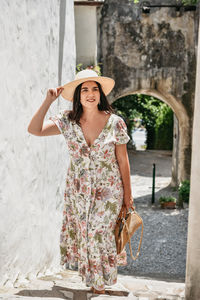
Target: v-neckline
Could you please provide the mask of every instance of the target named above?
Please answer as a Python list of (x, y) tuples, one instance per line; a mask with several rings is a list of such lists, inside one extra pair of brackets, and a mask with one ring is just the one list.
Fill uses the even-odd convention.
[(107, 126), (112, 115), (112, 113), (110, 113), (110, 115), (106, 123), (99, 134), (95, 139), (91, 145), (89, 146), (87, 142), (81, 126), (79, 126), (80, 128), (80, 130), (82, 134), (84, 141), (88, 148), (90, 148), (94, 146), (96, 141), (97, 141)]

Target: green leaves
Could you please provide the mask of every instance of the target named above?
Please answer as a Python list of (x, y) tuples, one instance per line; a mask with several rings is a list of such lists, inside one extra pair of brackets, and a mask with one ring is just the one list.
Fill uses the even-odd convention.
[(157, 119), (156, 118), (155, 131), (155, 148), (163, 150), (163, 149), (167, 150), (171, 150), (173, 146), (173, 112), (170, 108), (170, 107), (165, 104), (163, 104), (160, 108)]
[(178, 190), (179, 194), (179, 198), (184, 202), (189, 203), (190, 187), (190, 182), (189, 180), (185, 180), (183, 181), (182, 181), (180, 185)]
[(85, 69), (93, 70), (94, 71), (100, 76), (101, 76), (101, 66), (99, 66), (103, 63), (98, 63), (96, 64), (92, 63), (89, 65), (83, 65), (83, 63), (78, 63), (80, 64), (76, 65), (76, 73), (77, 73)]
[(157, 99), (151, 96), (140, 94), (135, 95), (129, 95), (125, 97), (119, 99), (114, 102), (112, 106), (116, 111), (116, 113), (122, 116), (126, 122), (129, 136), (131, 137), (131, 133), (135, 125), (134, 123), (134, 119), (138, 118), (142, 119), (142, 124), (147, 130), (147, 149), (156, 149), (171, 150), (173, 143), (173, 113), (171, 109), (168, 105)]
[(131, 2), (135, 3), (135, 4), (139, 3), (139, 0), (128, 0)]
[(107, 162), (101, 161), (100, 162), (102, 168), (107, 168), (111, 173), (112, 170), (111, 165), (106, 163)]
[(72, 162), (72, 160), (70, 165), (71, 171), (75, 171), (75, 168)]
[(60, 247), (61, 256), (62, 254), (63, 256), (67, 254), (66, 253), (67, 251), (65, 250), (67, 249), (61, 246)]
[(102, 243), (102, 234), (101, 234), (97, 232), (94, 237), (94, 239), (100, 243)]
[(200, 0), (182, 0), (183, 5), (196, 5), (199, 1)]
[(176, 202), (177, 201), (175, 197), (169, 196), (162, 196), (159, 198), (159, 202), (161, 203), (172, 202)]
[(70, 230), (69, 231), (69, 235), (72, 240), (75, 240), (76, 234), (74, 230), (72, 229)]
[(116, 214), (117, 210), (117, 204), (116, 203), (112, 203), (108, 201), (106, 204), (106, 210), (108, 210), (108, 209), (114, 214)]

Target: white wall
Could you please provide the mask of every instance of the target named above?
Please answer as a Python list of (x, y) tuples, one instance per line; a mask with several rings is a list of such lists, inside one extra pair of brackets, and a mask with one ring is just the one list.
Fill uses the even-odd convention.
[(96, 63), (97, 55), (97, 29), (96, 10), (96, 6), (75, 6), (75, 19), (76, 53), (76, 60), (77, 64), (82, 63), (85, 65), (93, 64)]
[[(12, 286), (25, 279), (30, 279), (41, 273), (59, 270), (60, 255), (59, 250), (59, 236), (61, 227), (64, 185), (66, 169), (68, 161), (64, 138), (60, 135), (52, 137), (38, 137), (28, 134), (27, 128), (31, 118), (42, 102), (49, 87), (54, 87), (58, 85), (58, 66), (59, 56), (63, 51), (62, 84), (72, 79), (74, 75), (75, 62), (74, 13), (73, 0), (66, 0), (65, 39), (62, 52), (59, 43), (60, 3), (64, 4), (65, 0), (50, 0), (46, 1), (32, 0), (1, 0), (0, 31), (1, 40), (0, 47), (0, 89), (1, 93), (0, 102), (1, 113), (0, 120), (0, 221), (0, 285)], [(53, 104), (48, 113), (47, 118), (68, 106), (67, 100), (59, 100)]]

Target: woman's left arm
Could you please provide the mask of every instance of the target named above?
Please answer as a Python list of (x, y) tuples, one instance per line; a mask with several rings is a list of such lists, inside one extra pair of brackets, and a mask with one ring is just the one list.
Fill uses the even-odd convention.
[(127, 209), (129, 209), (133, 204), (132, 192), (131, 187), (131, 182), (130, 167), (128, 155), (127, 150), (127, 145), (125, 144), (119, 144), (121, 145), (116, 145), (115, 148), (116, 157), (118, 162), (119, 167), (122, 178), (123, 185), (124, 189), (124, 203)]

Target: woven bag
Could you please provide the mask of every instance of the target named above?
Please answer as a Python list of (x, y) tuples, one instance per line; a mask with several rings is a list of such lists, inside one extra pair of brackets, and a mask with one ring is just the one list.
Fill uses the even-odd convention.
[[(141, 217), (139, 216), (134, 207), (131, 207), (131, 211), (129, 211), (125, 213), (124, 208), (122, 207), (116, 223), (115, 232), (115, 238), (116, 242), (117, 254), (120, 254), (124, 248), (127, 242), (129, 242), (130, 253), (133, 260), (136, 260), (139, 255), (140, 250), (142, 241), (143, 231), (143, 221)], [(142, 227), (140, 240), (138, 250), (135, 257), (134, 257), (132, 253), (131, 242), (131, 238), (135, 231), (140, 228), (140, 226)]]

